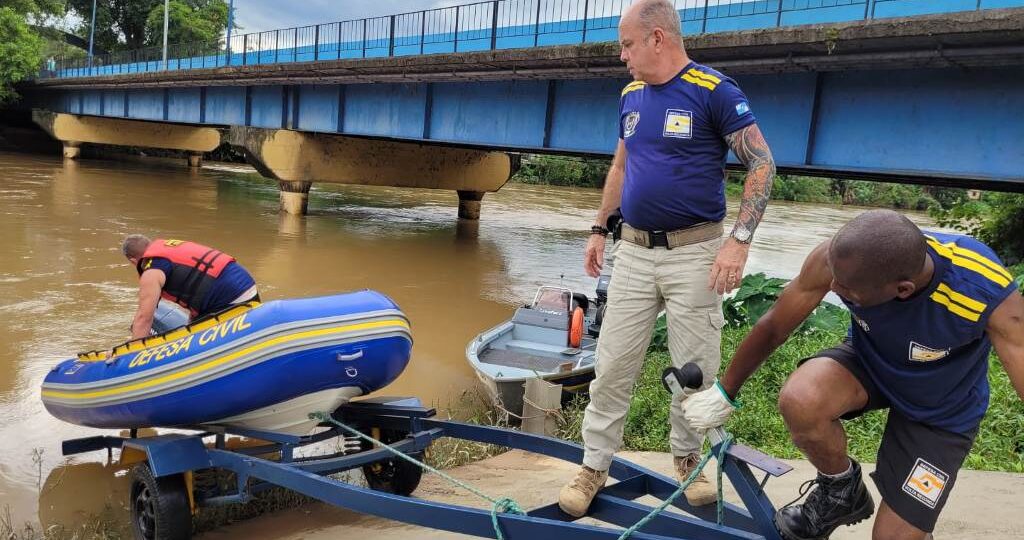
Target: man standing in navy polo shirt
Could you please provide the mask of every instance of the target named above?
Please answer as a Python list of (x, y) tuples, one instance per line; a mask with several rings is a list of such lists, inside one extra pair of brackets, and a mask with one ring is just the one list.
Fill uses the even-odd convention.
[[(597, 491), (604, 485), (613, 454), (619, 449), (634, 383), (639, 373), (658, 312), (666, 310), (670, 353), (676, 367), (693, 360), (703, 369), (705, 381), (714, 381), (720, 366), (720, 343), (722, 326), (721, 295), (739, 285), (752, 237), (766, 208), (775, 171), (774, 161), (743, 92), (725, 75), (690, 60), (683, 45), (680, 18), (668, 0), (639, 0), (622, 16), (619, 27), (621, 57), (634, 79), (621, 91), (618, 146), (606, 181), (602, 203), (585, 252), (585, 267), (589, 275), (598, 276), (603, 263), (607, 217), (618, 207), (622, 212), (621, 241), (614, 246), (615, 261), (598, 350), (598, 361), (583, 424), (585, 451), (582, 470), (560, 493), (559, 506), (570, 515), (583, 516)], [(683, 418), (680, 401), (672, 401), (670, 443), (678, 476), (684, 480), (697, 464), (704, 437)], [(748, 169), (739, 215), (728, 237), (723, 241), (726, 207), (724, 173), (729, 148)], [(702, 475), (684, 492), (691, 505), (715, 503), (716, 491)]]

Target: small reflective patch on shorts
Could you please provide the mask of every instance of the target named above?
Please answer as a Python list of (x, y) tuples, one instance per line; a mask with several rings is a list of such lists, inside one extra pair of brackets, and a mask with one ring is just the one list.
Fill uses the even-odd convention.
[(949, 479), (949, 475), (922, 459), (918, 458), (910, 474), (902, 486), (903, 491), (930, 508), (935, 508)]

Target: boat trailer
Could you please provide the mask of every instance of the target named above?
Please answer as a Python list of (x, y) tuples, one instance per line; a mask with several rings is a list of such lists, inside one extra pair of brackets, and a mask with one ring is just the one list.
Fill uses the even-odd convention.
[[(140, 438), (133, 429), (129, 437), (99, 436), (64, 441), (62, 449), (65, 456), (104, 449), (120, 449), (122, 463), (134, 463), (131, 473), (130, 506), (135, 537), (160, 540), (190, 537), (192, 515), (199, 507), (248, 502), (256, 493), (278, 486), (345, 509), (420, 526), (481, 537), (496, 537), (491, 511), (410, 497), (419, 483), (422, 468), (399, 458), (388, 448), (355, 443), (335, 422), (324, 422), (325, 431), (306, 436), (205, 425), (187, 433), (170, 433)], [(687, 514), (661, 511), (628, 537), (638, 540), (782, 540), (773, 523), (775, 509), (762, 489), (768, 480), (792, 470), (789, 466), (748, 446), (734, 444), (725, 446), (723, 470), (742, 500), (744, 508), (725, 502), (723, 524), (716, 523), (716, 505), (693, 507), (680, 496), (671, 505)], [(583, 455), (582, 446), (559, 439), (511, 430), (435, 418), (435, 409), (423, 407), (417, 398), (376, 398), (344, 404), (330, 418), (366, 433), (407, 455), (420, 458), (434, 440), (448, 437), (493, 444), (580, 463)], [(615, 457), (608, 475), (618, 481), (600, 490), (586, 516), (609, 525), (582, 524), (560, 510), (556, 502), (518, 514), (498, 512), (496, 522), (504, 538), (536, 540), (618, 539), (625, 530), (649, 514), (654, 508), (634, 501), (648, 494), (664, 501), (678, 489), (678, 481)], [(296, 449), (338, 438), (348, 443), (333, 453), (297, 457)], [(332, 478), (328, 475), (363, 468), (369, 488)], [(228, 434), (260, 441), (250, 446), (231, 445)], [(203, 482), (212, 473), (228, 481)], [(755, 478), (752, 468), (764, 473), (762, 481)], [(722, 443), (718, 441), (713, 450), (717, 456)]]

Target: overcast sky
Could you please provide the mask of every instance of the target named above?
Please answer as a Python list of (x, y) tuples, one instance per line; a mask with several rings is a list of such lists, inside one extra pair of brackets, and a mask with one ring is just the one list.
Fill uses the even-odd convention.
[(437, 7), (469, 3), (473, 0), (346, 0), (342, 1), (318, 0), (307, 0), (295, 2), (282, 2), (278, 0), (234, 0), (236, 21), (242, 28), (241, 32), (245, 33), (355, 19), (415, 11)]

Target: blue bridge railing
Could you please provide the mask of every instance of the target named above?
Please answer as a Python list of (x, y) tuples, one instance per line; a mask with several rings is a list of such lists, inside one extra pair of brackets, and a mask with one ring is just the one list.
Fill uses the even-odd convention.
[[(211, 42), (169, 45), (167, 63), (164, 65), (160, 46), (87, 57), (51, 59), (39, 78), (67, 78), (275, 63), (399, 56), (532, 47), (616, 40), (619, 17), (632, 0), (492, 0), (391, 15), (237, 35)], [(684, 35), (807, 24), (867, 20), (878, 18), (1024, 6), (1024, 0), (675, 0)]]

